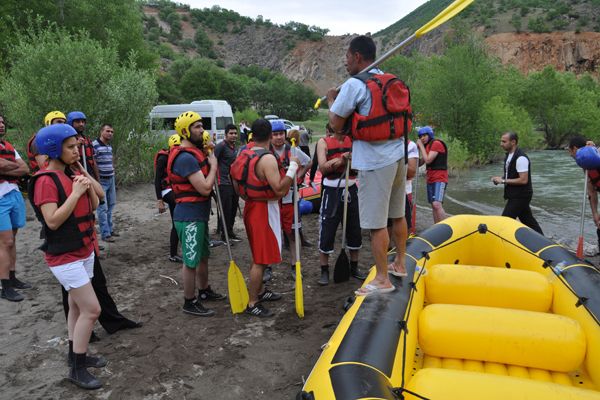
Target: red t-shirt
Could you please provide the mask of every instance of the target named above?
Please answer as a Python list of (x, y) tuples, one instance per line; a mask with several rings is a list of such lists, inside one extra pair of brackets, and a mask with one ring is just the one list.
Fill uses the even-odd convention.
[[(442, 182), (448, 183), (448, 170), (427, 170), (426, 175), (427, 183)], [(438, 156), (441, 153), (446, 153), (445, 149), (441, 142), (437, 140), (435, 140), (430, 147), (426, 147), (427, 154), (428, 152), (433, 151), (438, 152)]]
[[(94, 251), (95, 245), (95, 234), (93, 239), (88, 236), (84, 236), (83, 240), (84, 246), (75, 251), (56, 255), (45, 253), (45, 260), (50, 267), (62, 265), (86, 258)], [(35, 183), (34, 200), (34, 204), (38, 207), (50, 203), (58, 203), (59, 199), (58, 190), (53, 180), (50, 176), (40, 176)], [(62, 184), (67, 198), (72, 192), (73, 181), (62, 171), (54, 171), (58, 176)], [(79, 198), (76, 208), (82, 207), (88, 212), (93, 214), (87, 192)], [(94, 228), (93, 221), (88, 221), (86, 228)]]

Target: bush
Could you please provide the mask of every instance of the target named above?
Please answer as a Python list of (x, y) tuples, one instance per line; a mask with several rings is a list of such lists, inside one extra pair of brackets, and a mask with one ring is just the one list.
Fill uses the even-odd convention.
[(156, 102), (157, 95), (154, 77), (148, 72), (139, 70), (132, 58), (119, 63), (117, 49), (113, 46), (104, 47), (86, 34), (71, 35), (61, 29), (51, 27), (38, 32), (31, 31), (20, 37), (10, 54), (12, 63), (10, 71), (0, 87), (0, 102), (6, 106), (6, 114), (21, 137), (28, 137), (42, 126), (42, 117), (50, 110), (61, 110), (65, 112), (79, 110), (85, 112), (88, 119), (87, 135), (94, 136), (102, 123), (110, 123), (115, 127), (114, 152), (118, 159), (117, 178), (120, 183), (147, 180), (151, 175), (151, 155), (147, 154), (152, 141), (139, 139), (147, 127), (147, 116), (150, 109)]

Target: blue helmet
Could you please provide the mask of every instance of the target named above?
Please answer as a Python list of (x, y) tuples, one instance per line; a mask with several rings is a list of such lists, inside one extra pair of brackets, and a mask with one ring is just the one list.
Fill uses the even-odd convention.
[(66, 139), (77, 135), (77, 131), (71, 126), (66, 124), (55, 124), (40, 129), (36, 135), (35, 141), (39, 154), (46, 155), (51, 159), (57, 159), (61, 157), (62, 153), (62, 144)]
[(79, 111), (72, 111), (67, 114), (67, 120), (66, 122), (67, 124), (72, 126), (73, 122), (73, 121), (83, 119), (83, 120), (87, 120), (86, 116), (83, 112)]
[(584, 169), (588, 170), (592, 170), (600, 168), (600, 155), (597, 148), (594, 146), (584, 146), (577, 150), (575, 159), (578, 166)]
[(423, 126), (425, 127), (421, 127), (418, 131), (418, 137), (420, 137), (424, 135), (428, 135), (431, 141), (432, 140), (434, 139), (434, 133), (433, 129), (429, 126)]
[(283, 121), (279, 120), (270, 120), (271, 125), (272, 129), (272, 132), (282, 131), (286, 132), (287, 131)]

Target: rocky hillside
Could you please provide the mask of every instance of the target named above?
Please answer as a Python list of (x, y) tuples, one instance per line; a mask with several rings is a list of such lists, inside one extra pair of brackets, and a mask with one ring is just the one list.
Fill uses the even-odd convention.
[[(175, 7), (174, 3), (162, 2), (144, 7), (146, 40), (158, 46), (164, 63), (168, 64), (174, 52), (184, 52), (191, 56), (199, 55), (215, 59), (218, 64), (225, 67), (255, 64), (284, 74), (321, 92), (345, 79), (344, 54), (351, 36), (328, 36), (327, 30), (298, 23), (289, 23), (284, 26), (272, 24), (269, 20), (253, 20), (229, 10), (217, 8), (200, 10)], [(477, 0), (458, 17), (455, 23), (468, 26), (484, 35), (491, 53), (499, 57), (504, 64), (514, 65), (523, 72), (538, 70), (550, 64), (563, 71), (588, 72), (598, 75), (600, 58), (600, 0)], [(431, 0), (398, 22), (373, 35), (380, 49), (388, 49), (408, 36), (449, 4), (450, 0)], [(416, 50), (425, 54), (439, 53), (444, 49), (443, 31), (454, 28), (451, 23), (415, 42), (407, 51)]]

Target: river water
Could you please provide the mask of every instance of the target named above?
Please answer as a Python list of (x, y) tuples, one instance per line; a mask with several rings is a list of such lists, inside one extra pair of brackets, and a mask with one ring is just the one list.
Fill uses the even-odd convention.
[[(533, 213), (546, 236), (571, 248), (576, 247), (579, 234), (584, 184), (584, 174), (565, 150), (546, 150), (527, 153), (531, 161), (534, 193), (531, 205)], [(501, 215), (504, 205), (502, 185), (494, 186), (491, 180), (491, 176), (501, 176), (503, 172), (502, 160), (495, 163), (458, 172), (455, 176), (450, 177), (443, 208), (450, 214), (472, 214)], [(584, 236), (586, 253), (593, 253), (592, 247), (597, 245), (596, 232), (592, 219), (589, 205), (586, 199)], [(422, 167), (418, 178), (417, 199), (419, 211), (425, 211), (428, 206), (426, 200), (424, 167)], [(429, 219), (429, 223), (433, 223), (431, 213), (419, 213)]]

